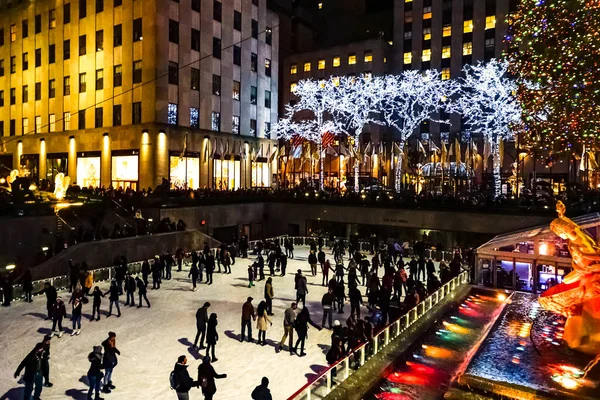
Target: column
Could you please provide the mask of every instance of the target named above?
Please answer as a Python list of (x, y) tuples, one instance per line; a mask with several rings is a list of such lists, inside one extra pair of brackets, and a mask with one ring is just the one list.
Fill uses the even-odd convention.
[(210, 187), (209, 170), (210, 170), (209, 166), (212, 161), (210, 156), (212, 152), (210, 137), (209, 135), (205, 135), (202, 144), (201, 152), (200, 157), (200, 187)]
[(15, 153), (13, 159), (13, 169), (19, 170), (20, 166), (20, 159), (23, 153), (23, 145), (22, 140), (18, 140), (17, 145), (15, 149)]
[(162, 184), (162, 178), (169, 179), (169, 153), (168, 142), (166, 134), (163, 130), (160, 130), (156, 137), (155, 158), (155, 175), (154, 180), (155, 186)]
[(46, 179), (47, 169), (46, 160), (47, 156), (46, 143), (44, 138), (40, 138), (39, 157), (39, 177), (40, 181), (44, 179)]
[(100, 186), (108, 188), (111, 184), (112, 178), (112, 166), (111, 147), (111, 143), (110, 138), (108, 133), (104, 133), (102, 140), (101, 162), (100, 181)]
[(154, 174), (155, 170), (154, 153), (154, 148), (148, 130), (145, 128), (142, 132), (140, 143), (139, 162), (139, 190), (143, 189), (152, 188), (154, 189), (155, 185), (155, 178)]
[(68, 175), (71, 179), (71, 184), (80, 183), (77, 180), (77, 163), (76, 142), (74, 136), (70, 136), (69, 139), (68, 162)]

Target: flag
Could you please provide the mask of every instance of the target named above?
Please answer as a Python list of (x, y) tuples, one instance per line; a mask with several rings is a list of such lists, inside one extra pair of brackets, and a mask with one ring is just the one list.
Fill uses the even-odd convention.
[(450, 144), (447, 156), (447, 161), (449, 164), (451, 158), (454, 154), (454, 145), (455, 144), (451, 143)]
[(432, 141), (430, 141), (430, 146), (429, 146), (431, 151), (436, 152), (436, 153), (440, 151), (440, 148)]
[(467, 167), (468, 167), (473, 164), (472, 163), (470, 159), (470, 152), (469, 145), (466, 146), (465, 155), (465, 162)]
[(581, 171), (585, 171), (586, 165), (586, 147), (584, 143), (583, 147), (580, 164), (579, 170)]
[(244, 143), (240, 141), (239, 144), (238, 156), (240, 157), (240, 160), (245, 160), (245, 154), (244, 147), (245, 147)]
[(304, 140), (304, 138), (299, 135), (294, 135), (291, 140), (292, 148), (296, 148), (298, 146), (303, 144)]
[(589, 153), (588, 151), (588, 164), (590, 168), (590, 169), (595, 170), (598, 168), (598, 165), (596, 160), (595, 153), (594, 151), (590, 151)]
[(499, 142), (498, 150), (499, 152), (499, 159), (500, 167), (501, 169), (503, 165), (504, 153), (504, 141), (500, 139)]
[(217, 139), (218, 141), (218, 146), (217, 153), (218, 155), (223, 156), (224, 154), (224, 148), (222, 139)]
[(423, 154), (426, 155), (426, 151), (423, 145), (422, 144), (421, 140), (418, 140), (417, 143), (417, 150)]
[(408, 146), (405, 145), (404, 148), (403, 156), (402, 161), (402, 168), (405, 172), (408, 168)]
[(441, 155), (440, 160), (442, 167), (442, 168), (446, 167), (448, 157), (446, 145), (442, 140), (441, 145)]
[[(269, 160), (271, 153), (271, 146), (267, 144), (266, 149), (266, 153), (265, 151), (264, 157), (268, 160)], [(262, 145), (261, 146), (262, 148)]]
[(187, 132), (184, 136), (183, 144), (182, 149), (182, 151), (180, 155), (180, 159), (182, 159), (184, 158), (186, 154), (187, 144)]
[(327, 148), (333, 145), (335, 140), (335, 136), (333, 133), (329, 132), (325, 132), (325, 133), (322, 137), (322, 147), (326, 149)]
[(346, 157), (350, 157), (352, 153), (352, 148), (351, 151), (348, 151), (348, 149), (344, 144), (340, 143), (339, 147), (339, 151), (340, 155), (342, 155)]
[(362, 160), (363, 164), (367, 164), (368, 160), (370, 162), (372, 154), (372, 145), (370, 141), (364, 148)]
[(489, 140), (485, 140), (484, 144), (483, 153), (483, 165), (484, 169), (487, 169), (488, 160), (491, 154), (491, 144)]
[(475, 157), (478, 155), (478, 150), (476, 145), (472, 139), (471, 141), (471, 148), (472, 156)]
[(458, 166), (461, 162), (461, 146), (459, 141), (458, 138), (455, 138), (455, 153), (456, 151), (455, 158), (456, 168), (458, 168)]
[(217, 149), (217, 139), (214, 139), (214, 141), (210, 141), (210, 157), (214, 159)]
[(278, 156), (279, 152), (279, 148), (276, 144), (269, 158), (269, 162), (272, 163)]
[(311, 153), (310, 151), (311, 158), (317, 160), (321, 157), (320, 156), (316, 142), (314, 145), (310, 145)]

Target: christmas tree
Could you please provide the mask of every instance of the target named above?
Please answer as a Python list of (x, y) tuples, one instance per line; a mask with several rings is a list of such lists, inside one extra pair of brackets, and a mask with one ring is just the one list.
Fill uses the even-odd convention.
[(600, 0), (523, 0), (518, 11), (509, 17), (509, 29), (506, 39), (508, 45), (507, 56), (510, 63), (509, 70), (519, 81), (518, 96), (523, 108), (524, 138), (532, 146), (539, 150), (552, 151), (573, 151), (574, 147), (593, 146), (599, 144), (600, 134)]

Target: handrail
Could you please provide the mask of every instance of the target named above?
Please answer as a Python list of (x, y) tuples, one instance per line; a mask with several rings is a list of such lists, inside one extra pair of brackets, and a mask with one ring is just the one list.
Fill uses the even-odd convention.
[[(358, 346), (347, 355), (330, 366), (316, 377), (312, 381), (308, 382), (287, 399), (290, 400), (311, 400), (311, 395), (319, 389), (323, 389), (324, 394), (315, 394), (321, 399), (331, 392), (332, 382), (333, 378), (332, 371), (336, 370), (336, 375), (339, 379), (337, 372), (338, 365), (344, 364), (343, 378), (341, 382), (348, 378), (351, 373), (350, 362), (351, 358), (358, 357), (358, 361), (360, 366), (364, 365), (367, 357), (367, 348), (372, 346), (371, 358), (377, 354), (394, 339), (404, 332), (407, 328), (419, 319), (441, 300), (451, 293), (462, 284), (468, 282), (468, 272), (464, 271), (440, 287), (440, 288), (414, 307), (409, 310), (405, 314), (376, 333), (371, 340)], [(321, 383), (325, 377), (325, 384)]]

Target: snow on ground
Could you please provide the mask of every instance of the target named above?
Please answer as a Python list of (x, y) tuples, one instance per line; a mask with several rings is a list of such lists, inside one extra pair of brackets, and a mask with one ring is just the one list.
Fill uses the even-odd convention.
[[(304, 357), (291, 356), (285, 350), (276, 355), (275, 347), (283, 335), (283, 312), (295, 300), (294, 275), (299, 267), (307, 277), (309, 290), (307, 304), (314, 322), (320, 325), (322, 315), (320, 302), (326, 288), (321, 286), (322, 276), (310, 277), (310, 267), (306, 260), (307, 248), (296, 248), (296, 259), (289, 260), (286, 277), (274, 277), (273, 325), (267, 332), (268, 346), (260, 346), (255, 343), (239, 342), (241, 327), (241, 308), (247, 297), (252, 295), (255, 308), (263, 297), (264, 281), (258, 282), (254, 288), (247, 288), (247, 267), (252, 261), (237, 258), (230, 275), (214, 274), (214, 285), (200, 284), (196, 293), (192, 292), (187, 270), (180, 272), (173, 271), (173, 280), (164, 282), (160, 290), (148, 290), (148, 297), (152, 305), (150, 309), (124, 306), (125, 295), (121, 297), (121, 318), (114, 315), (107, 319), (108, 297), (103, 300), (101, 321), (90, 321), (91, 303), (84, 305), (81, 336), (69, 336), (71, 326), (68, 318), (63, 321), (66, 332), (62, 338), (53, 337), (51, 346), (50, 379), (54, 386), (43, 390), (42, 399), (85, 399), (87, 392), (88, 353), (105, 339), (109, 331), (117, 332), (117, 348), (122, 352), (113, 375), (113, 383), (116, 387), (112, 394), (103, 394), (104, 399), (176, 399), (176, 394), (169, 386), (169, 376), (178, 356), (187, 354), (190, 374), (195, 379), (203, 355), (191, 348), (196, 333), (195, 312), (206, 301), (212, 303), (208, 313), (217, 312), (219, 339), (216, 348), (217, 361), (214, 366), (217, 373), (227, 373), (229, 377), (217, 381), (216, 400), (250, 399), (251, 392), (264, 375), (268, 377), (274, 400), (285, 399), (326, 368), (325, 354), (329, 347), (331, 331), (325, 329), (319, 331), (310, 326)], [(21, 400), (23, 384), (14, 379), (13, 375), (19, 363), (43, 336), (51, 331), (52, 322), (43, 320), (46, 316), (45, 296), (36, 296), (33, 303), (15, 302), (8, 308), (0, 308), (0, 399)], [(344, 324), (349, 315), (350, 307), (347, 303), (344, 314), (334, 313), (334, 317)], [(190, 393), (190, 399), (203, 399), (201, 391), (194, 388)], [(255, 321), (252, 326), (254, 340), (258, 335)], [(108, 288), (108, 283), (98, 283), (103, 292)], [(69, 293), (61, 292), (64, 301), (68, 301)], [(327, 249), (328, 259), (334, 260)]]

